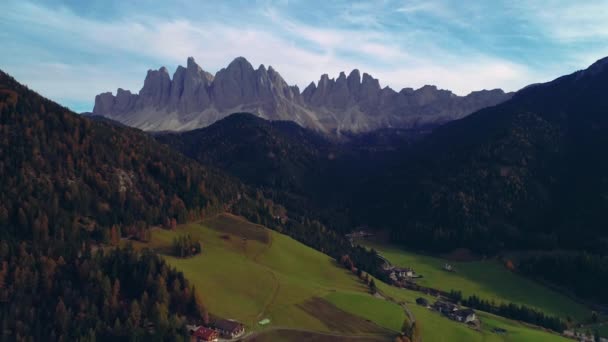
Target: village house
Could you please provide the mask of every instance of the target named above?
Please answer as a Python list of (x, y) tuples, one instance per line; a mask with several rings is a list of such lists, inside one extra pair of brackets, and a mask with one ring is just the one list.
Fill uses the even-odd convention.
[(422, 276), (417, 275), (413, 269), (408, 267), (404, 268), (392, 267), (387, 267), (383, 269), (388, 274), (389, 278), (395, 282), (397, 282), (403, 280), (410, 280), (415, 278), (419, 278)]
[(463, 309), (461, 310), (457, 310), (450, 314), (449, 318), (462, 323), (467, 323), (472, 322), (476, 320), (476, 315), (473, 309)]
[(415, 276), (413, 269), (409, 268), (395, 268), (393, 271), (395, 272), (398, 278), (403, 278), (407, 277), (411, 278)]
[(446, 263), (445, 263), (443, 267), (444, 270), (450, 272), (454, 272), (455, 270), (454, 266), (450, 264)]
[(235, 338), (241, 336), (245, 331), (244, 325), (236, 321), (232, 320), (225, 320), (224, 319), (213, 322), (213, 327), (218, 330), (220, 334), (224, 337), (231, 338)]
[(458, 310), (458, 306), (452, 303), (440, 301), (436, 301), (432, 306), (432, 309), (445, 315), (449, 315)]
[(200, 342), (203, 341), (218, 341), (219, 337), (219, 333), (216, 331), (212, 329), (204, 327), (200, 326), (202, 327), (199, 327), (192, 333), (191, 338), (192, 341)]

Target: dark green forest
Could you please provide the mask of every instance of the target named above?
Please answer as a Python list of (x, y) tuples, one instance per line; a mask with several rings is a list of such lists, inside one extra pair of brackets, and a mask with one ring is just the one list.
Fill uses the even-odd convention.
[(42, 340), (57, 341), (106, 339), (148, 335), (178, 341), (184, 334), (185, 317), (199, 322), (207, 316), (202, 303), (182, 275), (169, 268), (159, 257), (148, 252), (140, 254), (130, 250), (106, 250), (108, 245), (118, 245), (121, 238), (145, 239), (149, 225), (173, 226), (178, 223), (200, 218), (224, 210), (240, 196), (245, 189), (240, 183), (218, 172), (209, 170), (159, 144), (143, 132), (83, 118), (29, 90), (4, 73), (0, 73), (0, 203), (0, 259), (2, 267), (0, 283), (2, 338), (6, 340)]
[(131, 248), (92, 251), (89, 244), (83, 244), (76, 257), (64, 257), (60, 255), (47, 255), (24, 242), (16, 246), (0, 241), (2, 269), (0, 275), (0, 320), (3, 333), (0, 337), (2, 341), (76, 341), (89, 341), (115, 339), (126, 341), (146, 337), (156, 340), (185, 341), (190, 337), (184, 327), (186, 318), (200, 322), (209, 316), (195, 290), (181, 274), (172, 269), (157, 255), (151, 252), (135, 253)]

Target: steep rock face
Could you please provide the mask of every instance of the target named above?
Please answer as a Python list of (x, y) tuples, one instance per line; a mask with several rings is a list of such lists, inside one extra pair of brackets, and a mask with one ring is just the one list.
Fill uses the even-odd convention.
[(171, 79), (166, 68), (148, 71), (143, 87), (137, 95), (119, 88), (115, 96), (110, 93), (97, 95), (93, 114), (105, 116), (131, 126), (147, 130), (187, 130), (204, 127), (232, 113), (242, 111), (252, 112), (265, 119), (294, 121), (302, 126), (328, 133), (339, 133), (344, 131), (361, 132), (390, 127), (408, 128), (420, 125), (441, 123), (462, 117), (478, 109), (497, 104), (512, 96), (500, 90), (474, 92), (464, 97), (457, 96), (446, 90), (440, 90), (433, 86), (426, 86), (416, 90), (407, 88), (397, 92), (388, 87), (381, 88), (379, 80), (366, 73), (361, 74), (357, 68), (347, 75), (343, 72), (335, 79), (324, 73), (317, 83), (313, 82), (300, 93), (299, 87), (288, 85), (278, 72), (271, 67), (259, 66), (256, 70), (244, 57), (238, 57), (214, 76), (204, 70), (189, 56), (186, 67), (179, 66)]

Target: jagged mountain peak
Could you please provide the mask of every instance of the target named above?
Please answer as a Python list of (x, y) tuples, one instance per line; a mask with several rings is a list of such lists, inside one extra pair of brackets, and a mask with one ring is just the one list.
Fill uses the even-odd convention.
[(234, 112), (247, 111), (254, 113), (265, 119), (293, 121), (301, 125), (328, 133), (346, 131), (360, 132), (389, 127), (407, 128), (423, 123), (437, 123), (459, 118), (478, 109), (496, 104), (510, 98), (511, 94), (489, 92), (470, 94), (475, 96), (460, 97), (428, 85), (416, 91), (407, 88), (397, 92), (388, 87), (381, 88), (379, 80), (356, 69), (347, 74), (343, 71), (335, 78), (330, 78), (329, 74), (323, 74), (316, 83), (312, 81), (301, 93), (298, 87), (289, 85), (272, 66), (259, 65), (256, 70), (245, 57), (237, 57), (213, 76), (198, 65), (193, 57), (188, 57), (186, 67), (178, 66), (172, 79), (165, 67), (148, 71), (142, 88), (137, 95), (122, 89), (115, 95), (104, 93), (96, 96), (94, 114), (106, 116), (117, 121), (146, 130), (187, 130), (206, 126)]
[(238, 69), (243, 70), (254, 70), (253, 66), (252, 65), (246, 58), (242, 57), (237, 57), (227, 66), (226, 70)]

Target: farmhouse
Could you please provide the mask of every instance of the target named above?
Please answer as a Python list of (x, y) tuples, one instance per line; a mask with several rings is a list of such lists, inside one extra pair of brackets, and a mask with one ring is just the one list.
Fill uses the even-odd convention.
[(227, 320), (221, 319), (214, 322), (213, 323), (214, 328), (218, 330), (223, 337), (234, 338), (241, 336), (245, 331), (244, 325), (236, 321), (232, 320)]
[(401, 278), (410, 277), (410, 278), (415, 276), (413, 269), (409, 268), (395, 268), (393, 271), (396, 273), (397, 277)]
[(413, 269), (407, 267), (403, 268), (393, 267), (387, 267), (389, 268), (384, 268), (385, 272), (388, 274), (389, 278), (395, 282), (402, 280), (409, 280), (415, 278), (419, 278), (422, 276), (417, 275)]
[(432, 306), (432, 309), (441, 313), (445, 315), (449, 315), (458, 310), (458, 306), (454, 304), (447, 302), (440, 301), (436, 301)]
[(192, 333), (191, 338), (191, 340), (199, 342), (200, 341), (218, 341), (219, 337), (219, 333), (216, 331), (209, 328), (203, 327), (198, 327), (198, 329)]
[(455, 270), (454, 266), (450, 264), (446, 263), (445, 263), (443, 267), (444, 270), (450, 272), (454, 272)]
[(473, 309), (463, 309), (455, 311), (449, 315), (449, 318), (459, 322), (466, 323), (472, 322), (476, 320), (476, 315)]

